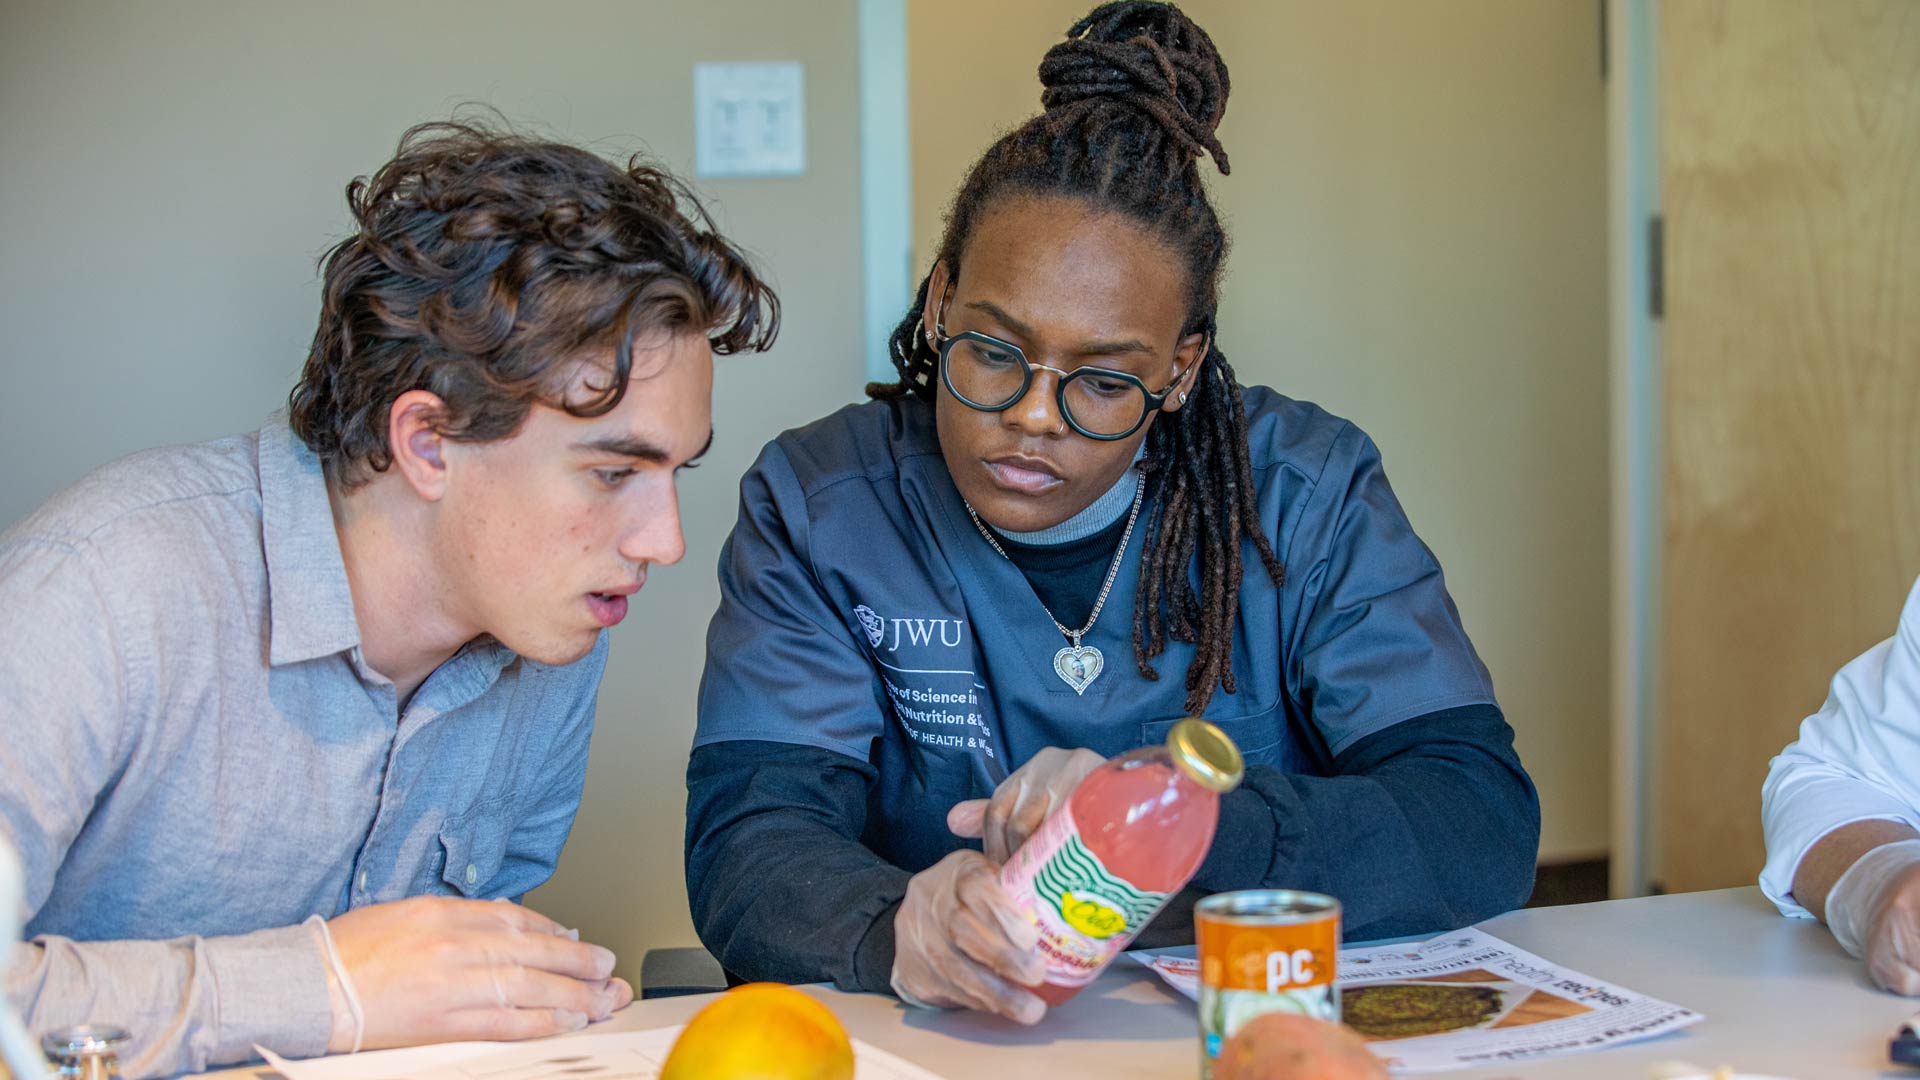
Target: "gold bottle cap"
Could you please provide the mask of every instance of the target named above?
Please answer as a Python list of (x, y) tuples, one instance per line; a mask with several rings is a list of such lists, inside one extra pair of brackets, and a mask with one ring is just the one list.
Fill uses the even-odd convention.
[(1176, 765), (1198, 784), (1210, 790), (1223, 794), (1236, 788), (1242, 780), (1244, 769), (1243, 758), (1232, 740), (1218, 727), (1202, 719), (1190, 717), (1175, 724), (1168, 736), (1167, 747)]

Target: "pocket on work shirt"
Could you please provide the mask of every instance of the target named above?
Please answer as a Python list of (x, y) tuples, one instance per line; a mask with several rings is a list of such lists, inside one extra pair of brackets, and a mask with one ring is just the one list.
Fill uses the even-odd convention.
[(501, 798), (478, 804), (466, 813), (446, 820), (441, 827), (439, 837), (441, 848), (440, 879), (445, 888), (456, 894), (470, 898), (481, 898), (490, 895), (488, 888), (503, 863), (511, 824), (511, 798)]
[[(1221, 729), (1235, 744), (1247, 765), (1288, 766), (1285, 713), (1277, 704), (1264, 712), (1232, 717), (1204, 717), (1207, 721)], [(1141, 737), (1143, 746), (1164, 745), (1170, 731), (1182, 718), (1142, 723)]]

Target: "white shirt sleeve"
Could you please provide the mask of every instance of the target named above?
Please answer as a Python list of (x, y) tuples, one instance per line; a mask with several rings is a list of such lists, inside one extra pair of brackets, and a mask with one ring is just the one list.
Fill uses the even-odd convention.
[(1802, 858), (1817, 841), (1839, 827), (1863, 820), (1897, 820), (1920, 830), (1920, 584), (1918, 580), (1907, 600), (1895, 636), (1876, 645), (1837, 672), (1824, 706), (1801, 725), (1799, 738), (1773, 759), (1761, 796), (1767, 860), (1758, 884), (1785, 916), (1808, 918), (1812, 916), (1792, 896), (1792, 882)]

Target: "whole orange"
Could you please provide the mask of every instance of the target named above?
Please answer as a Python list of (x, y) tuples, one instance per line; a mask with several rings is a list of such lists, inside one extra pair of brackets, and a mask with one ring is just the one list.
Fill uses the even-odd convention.
[(674, 1044), (659, 1080), (852, 1080), (854, 1073), (853, 1051), (846, 1032), (832, 1012), (819, 1001), (792, 987), (770, 983), (753, 983), (732, 989), (704, 1008), (689, 1022)]

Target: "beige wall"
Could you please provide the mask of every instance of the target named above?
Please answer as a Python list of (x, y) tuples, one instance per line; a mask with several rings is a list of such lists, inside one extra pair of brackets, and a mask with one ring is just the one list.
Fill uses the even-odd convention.
[(403, 128), (468, 100), (489, 101), (520, 121), (622, 156), (643, 139), (671, 168), (691, 173), (691, 66), (696, 60), (797, 59), (806, 63), (810, 171), (803, 178), (704, 182), (725, 228), (756, 253), (780, 286), (787, 320), (775, 354), (719, 363), (711, 463), (683, 479), (689, 558), (656, 574), (612, 646), (583, 810), (557, 876), (532, 902), (620, 952), (631, 976), (646, 946), (692, 941), (680, 868), (685, 770), (705, 625), (716, 603), (714, 560), (735, 513), (738, 479), (766, 438), (853, 398), (861, 385), (855, 39), (853, 0), (703, 0), (697, 4), (569, 1), (535, 7), (496, 0), (463, 3), (12, 2), (0, 8), (0, 355), (0, 529), (90, 468), (134, 448), (254, 428), (285, 398), (312, 332), (319, 301), (313, 259), (345, 230), (344, 183), (383, 162)]
[[(712, 463), (683, 481), (690, 557), (653, 577), (633, 618), (616, 633), (581, 817), (556, 879), (533, 902), (619, 950), (631, 975), (644, 947), (691, 941), (680, 867), (684, 765), (717, 549), (733, 519), (737, 478), (768, 436), (852, 399), (861, 380), (853, 0), (704, 0), (698, 5), (569, 0), (541, 11), (493, 0), (466, 4), (13, 3), (0, 11), (0, 507), (0, 528), (90, 468), (135, 448), (252, 428), (286, 396), (318, 310), (313, 259), (345, 230), (344, 181), (381, 163), (404, 127), (471, 99), (616, 156), (644, 142), (672, 168), (691, 171), (691, 63), (704, 59), (801, 59), (807, 66), (809, 173), (800, 179), (703, 182), (725, 228), (756, 252), (781, 287), (787, 322), (776, 354), (719, 364)], [(1216, 185), (1237, 243), (1223, 314), (1223, 343), (1245, 379), (1271, 383), (1355, 419), (1378, 439), (1414, 521), (1441, 557), (1546, 797), (1548, 853), (1595, 851), (1605, 845), (1605, 453), (1602, 105), (1589, 7), (1515, 0), (1433, 5), (1244, 2), (1190, 5), (1224, 44), (1236, 81), (1224, 138), (1238, 168)], [(1039, 53), (1084, 6), (1053, 1), (962, 5), (913, 0), (910, 10), (916, 230), (924, 252), (952, 185), (992, 134), (1036, 109)]]
[[(1608, 838), (1608, 480), (1605, 96), (1598, 69), (1598, 24), (1592, 4), (1531, 0), (1455, 0), (1446, 4), (1372, 0), (1194, 0), (1185, 6), (1220, 44), (1234, 81), (1222, 137), (1235, 173), (1211, 177), (1235, 244), (1221, 309), (1221, 343), (1244, 382), (1269, 384), (1354, 420), (1377, 440), (1409, 517), (1442, 561), (1465, 620), (1489, 667), (1543, 801), (1545, 858), (1600, 854)], [(994, 136), (1038, 110), (1037, 64), (1043, 52), (1090, 4), (1081, 0), (1006, 0), (969, 4), (911, 0), (909, 18), (917, 272), (923, 273), (948, 201), (966, 167)]]

